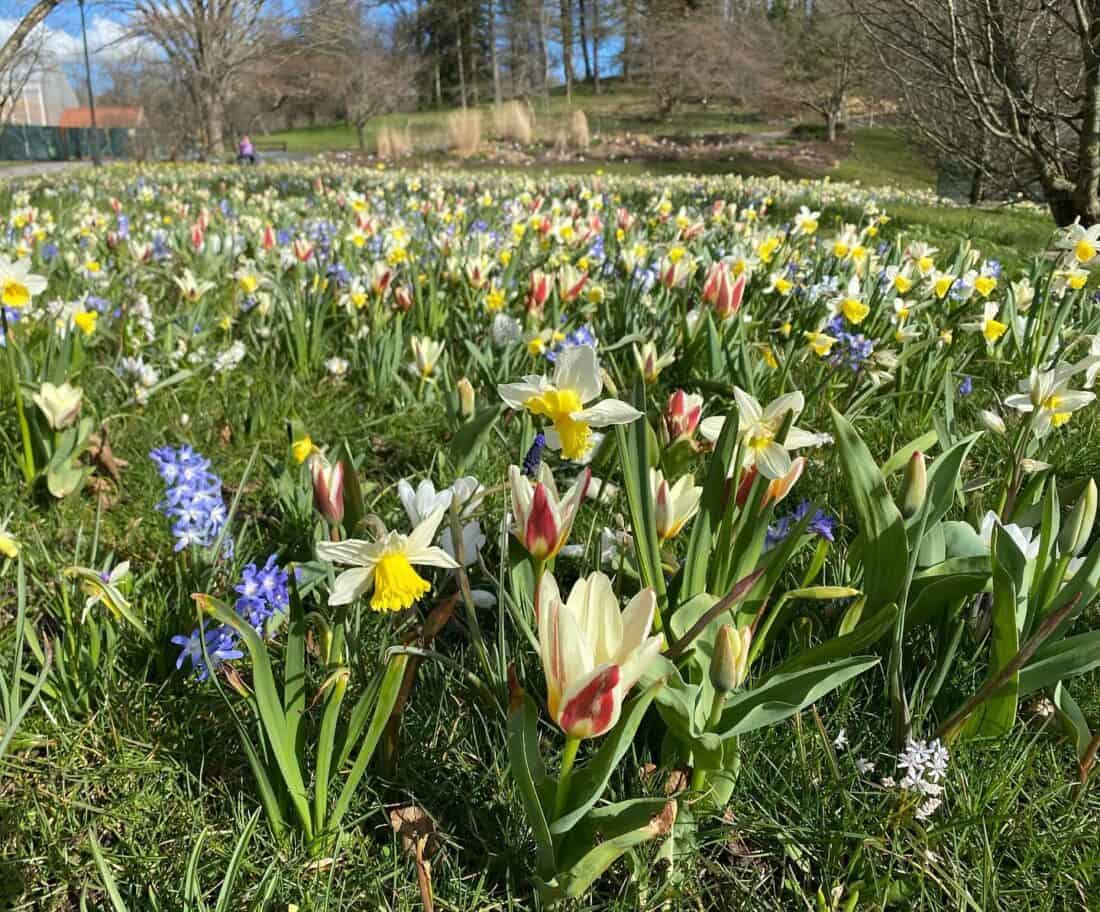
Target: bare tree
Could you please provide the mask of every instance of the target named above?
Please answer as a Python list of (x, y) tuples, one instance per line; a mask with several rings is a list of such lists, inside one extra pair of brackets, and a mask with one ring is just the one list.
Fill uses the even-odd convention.
[(45, 58), (45, 31), (41, 28), (34, 28), (24, 39), (16, 52), (8, 56), (8, 65), (0, 70), (0, 134), (16, 115), (18, 100), (22, 97), (25, 88), (37, 70), (41, 68)]
[(129, 36), (154, 42), (182, 82), (202, 121), (206, 150), (213, 155), (221, 155), (226, 130), (226, 105), (237, 81), (243, 78), (251, 66), (273, 51), (269, 40), (273, 26), (265, 18), (265, 0), (116, 0), (116, 4), (127, 17)]
[(1021, 188), (1036, 187), (1059, 225), (1079, 218), (1087, 226), (1100, 221), (1100, 3), (1095, 0), (850, 0), (872, 41), (883, 69), (892, 74), (910, 120), (926, 141), (943, 155), (957, 157), (981, 173)]
[(874, 59), (866, 34), (855, 17), (835, 0), (816, 0), (811, 12), (796, 18), (788, 31), (787, 80), (790, 96), (800, 104), (819, 114), (825, 120), (828, 142), (835, 142), (837, 129), (846, 112), (849, 97), (868, 84)]
[(719, 101), (763, 103), (777, 94), (782, 83), (783, 45), (763, 14), (746, 14), (735, 23), (707, 10), (693, 11), (674, 1), (663, 8), (655, 3), (650, 5), (664, 10), (657, 15), (652, 8), (640, 35), (641, 75), (654, 93), (661, 113), (668, 115), (680, 104), (689, 101)]
[(43, 22), (50, 12), (60, 4), (61, 0), (38, 0), (32, 7), (19, 21), (11, 34), (0, 48), (0, 73), (8, 72), (14, 64), (24, 44), (39, 25)]

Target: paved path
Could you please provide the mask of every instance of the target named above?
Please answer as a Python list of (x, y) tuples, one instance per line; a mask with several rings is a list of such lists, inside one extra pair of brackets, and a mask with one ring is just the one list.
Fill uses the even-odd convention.
[(42, 176), (58, 173), (88, 164), (81, 161), (36, 161), (23, 164), (11, 165), (0, 165), (0, 179)]

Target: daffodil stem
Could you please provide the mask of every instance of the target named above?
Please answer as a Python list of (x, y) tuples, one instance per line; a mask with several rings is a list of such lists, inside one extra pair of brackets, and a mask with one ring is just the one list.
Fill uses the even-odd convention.
[(569, 791), (569, 786), (573, 768), (581, 739), (567, 736), (562, 756), (560, 773), (556, 791), (553, 820), (560, 818), (564, 810)]
[(21, 468), (27, 483), (32, 482), (36, 473), (33, 447), (30, 435), (30, 430), (25, 412), (20, 383), (19, 373), (16, 366), (14, 351), (14, 342), (4, 308), (0, 308), (0, 336), (4, 338), (6, 354), (24, 451)]

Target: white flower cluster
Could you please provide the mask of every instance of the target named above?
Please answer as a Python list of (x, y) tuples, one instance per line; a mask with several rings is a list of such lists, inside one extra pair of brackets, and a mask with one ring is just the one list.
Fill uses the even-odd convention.
[(224, 373), (232, 370), (238, 366), (244, 358), (246, 354), (245, 346), (238, 339), (227, 349), (218, 354), (213, 363), (213, 369), (215, 373)]
[(925, 798), (916, 812), (917, 819), (925, 820), (937, 810), (942, 801), (943, 783), (947, 772), (949, 757), (948, 752), (938, 738), (930, 742), (909, 740), (904, 750), (898, 755), (897, 766), (907, 772), (898, 784), (904, 790), (917, 793)]

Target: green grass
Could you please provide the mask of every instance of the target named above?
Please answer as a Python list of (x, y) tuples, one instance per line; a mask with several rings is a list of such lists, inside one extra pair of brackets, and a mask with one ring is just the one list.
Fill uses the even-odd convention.
[[(880, 671), (818, 704), (831, 738), (843, 727), (852, 742), (832, 774), (829, 746), (816, 732), (810, 715), (745, 739), (742, 772), (726, 815), (705, 821), (698, 851), (670, 861), (644, 849), (636, 869), (620, 862), (574, 910), (653, 910), (658, 876), (672, 873), (683, 891), (669, 909), (815, 910), (817, 893), (862, 896), (861, 910), (1073, 910), (1094, 908), (1100, 885), (1100, 788), (1074, 793), (1074, 754), (1051, 721), (1028, 720), (1001, 743), (971, 744), (954, 751), (944, 814), (929, 829), (901, 825), (890, 815), (894, 799), (877, 783), (892, 767)], [(86, 889), (89, 909), (108, 909), (86, 835), (93, 826), (132, 910), (183, 909), (179, 888), (190, 850), (203, 830), (209, 832), (199, 873), (215, 892), (237, 836), (257, 806), (254, 786), (225, 703), (213, 691), (166, 671), (175, 648), (153, 650), (124, 635), (115, 673), (87, 716), (68, 717), (54, 705), (32, 714), (25, 733), (41, 740), (14, 753), (0, 771), (0, 910), (77, 912)], [(145, 616), (155, 618), (158, 643), (194, 623), (183, 559), (170, 558), (171, 534), (155, 507), (163, 488), (146, 454), (166, 442), (189, 441), (211, 458), (227, 483), (236, 486), (255, 447), (262, 458), (241, 503), (239, 547), (246, 553), (278, 547), (291, 559), (308, 559), (312, 529), (287, 528), (271, 499), (267, 463), (286, 458), (285, 421), (305, 418), (316, 441), (350, 440), (363, 456), (369, 507), (393, 525), (403, 522), (392, 484), (430, 473), (444, 444), (448, 427), (439, 404), (401, 405), (357, 383), (294, 378), (286, 366), (267, 357), (225, 383), (192, 381), (154, 397), (147, 407), (122, 409), (119, 383), (108, 368), (85, 371), (86, 397), (110, 416), (113, 451), (130, 463), (99, 524), (100, 553), (116, 552), (133, 560)], [(261, 820), (232, 908), (337, 912), (420, 909), (415, 869), (387, 823), (387, 809), (415, 802), (433, 818), (442, 848), (431, 861), (437, 910), (533, 910), (531, 842), (506, 765), (502, 720), (452, 668), (429, 660), (421, 668), (406, 717), (398, 773), (392, 780), (372, 770), (348, 814), (346, 839), (330, 864), (316, 864), (300, 846), (276, 844)], [(54, 505), (26, 496), (9, 457), (0, 460), (0, 521), (12, 510), (26, 548), (33, 609), (52, 630), (60, 601), (56, 567), (96, 525), (96, 501), (82, 495)], [(904, 227), (947, 248), (962, 237), (1020, 260), (1039, 250), (1050, 232), (1043, 216), (893, 205), (888, 233)], [(1100, 472), (1100, 418), (1094, 408), (1049, 457), (1066, 480)], [(836, 458), (815, 456), (797, 493), (830, 504), (844, 503)], [(869, 416), (859, 427), (875, 453), (888, 452), (924, 429)], [(990, 365), (958, 412), (968, 426), (1011, 377), (1000, 365)], [(436, 648), (463, 668), (474, 667), (465, 632), (456, 621), (442, 634)], [(621, 776), (630, 790), (659, 792), (663, 783), (642, 782), (635, 770), (660, 747), (643, 737)], [(0, 657), (5, 657), (15, 570), (0, 568)], [(500, 478), (511, 455), (503, 445), (490, 447), (470, 469), (482, 479)], [(1074, 683), (1074, 695), (1090, 719), (1100, 718), (1100, 682), (1095, 674)], [(976, 447), (966, 477), (981, 478), (998, 472), (996, 451), (983, 439)], [(601, 165), (607, 173), (638, 175), (698, 171), (673, 163)], [(973, 690), (981, 678), (979, 664), (965, 660), (950, 682), (954, 698)], [(596, 533), (607, 518), (589, 504), (576, 527), (578, 539)], [(370, 649), (395, 634), (385, 619), (368, 614)], [(0, 445), (10, 454), (18, 445), (12, 416), (0, 416)], [(541, 679), (530, 655), (520, 657), (518, 673), (535, 687)], [(827, 426), (823, 402), (799, 422), (814, 429)], [(854, 762), (862, 756), (876, 763), (875, 775), (857, 775)], [(561, 741), (548, 725), (539, 732), (548, 754)], [(497, 490), (487, 514), (500, 516), (506, 498)], [(555, 168), (555, 173), (591, 173), (591, 163)], [(357, 662), (350, 672), (359, 687), (371, 670)], [(854, 520), (840, 508), (845, 534)]]
[(887, 185), (913, 190), (934, 189), (936, 180), (935, 169), (911, 144), (901, 131), (890, 128), (857, 128), (850, 133), (854, 149), (831, 174), (836, 180), (857, 181), (870, 186)]

